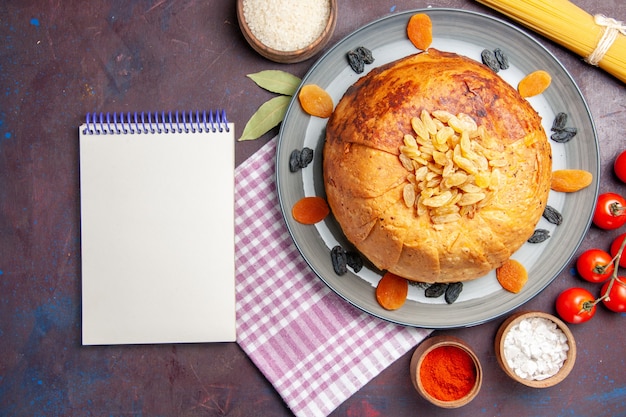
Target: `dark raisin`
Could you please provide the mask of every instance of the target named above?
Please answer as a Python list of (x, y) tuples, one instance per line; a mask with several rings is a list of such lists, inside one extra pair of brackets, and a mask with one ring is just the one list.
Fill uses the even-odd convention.
[(425, 291), (425, 296), (429, 298), (436, 298), (442, 296), (446, 291), (448, 284), (444, 283), (435, 283), (426, 288)]
[(300, 168), (300, 157), (301, 151), (297, 149), (294, 149), (290, 155), (289, 164), (289, 168), (292, 173), (297, 172)]
[(559, 131), (565, 128), (567, 122), (568, 116), (567, 114), (563, 112), (559, 112), (555, 117), (551, 130), (554, 131)]
[(304, 147), (301, 151), (299, 157), (299, 164), (300, 168), (304, 168), (306, 167), (312, 162), (314, 153), (313, 150), (307, 147)]
[(353, 71), (359, 74), (363, 72), (364, 70), (364, 64), (365, 64), (359, 53), (353, 50), (347, 53), (347, 56), (349, 64)]
[(554, 133), (550, 136), (552, 140), (558, 143), (565, 143), (571, 140), (577, 133), (577, 128), (573, 127), (566, 127), (568, 116), (565, 112), (559, 112), (555, 117), (551, 129)]
[(341, 246), (337, 245), (331, 249), (331, 259), (334, 271), (338, 275), (343, 275), (348, 272), (347, 267), (347, 256), (345, 250)]
[(573, 127), (566, 127), (556, 131), (550, 136), (552, 140), (558, 143), (565, 143), (571, 140), (577, 133), (577, 128)]
[(454, 283), (450, 283), (447, 287), (445, 293), (445, 299), (446, 303), (451, 304), (455, 302), (458, 298), (463, 289), (463, 283), (461, 282), (456, 282)]
[(351, 267), (355, 273), (357, 273), (362, 269), (363, 265), (363, 261), (359, 253), (352, 251), (347, 251), (346, 253), (347, 261), (347, 265)]
[(494, 55), (499, 65), (500, 69), (504, 70), (509, 68), (509, 62), (508, 57), (500, 48), (496, 48), (494, 51)]
[(370, 50), (362, 46), (355, 48), (355, 52), (357, 52), (365, 64), (372, 64), (375, 60)]
[(500, 69), (500, 65), (495, 55), (491, 50), (486, 49), (481, 52), (481, 56), (482, 62), (495, 72), (497, 73)]
[(536, 229), (533, 234), (528, 240), (529, 243), (539, 243), (543, 242), (549, 238), (550, 237), (550, 233), (548, 230), (544, 229)]
[(417, 281), (407, 280), (409, 285), (412, 286), (419, 288), (424, 289), (424, 290), (430, 286), (432, 284)]
[(554, 208), (548, 205), (544, 208), (543, 216), (547, 221), (556, 225), (560, 225), (563, 221), (563, 217), (561, 213), (559, 212)]

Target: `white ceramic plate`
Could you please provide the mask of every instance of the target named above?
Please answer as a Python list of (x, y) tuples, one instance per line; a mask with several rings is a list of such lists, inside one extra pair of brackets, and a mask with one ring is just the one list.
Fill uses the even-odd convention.
[[(348, 302), (370, 314), (395, 323), (424, 328), (449, 328), (473, 326), (498, 317), (524, 304), (551, 283), (571, 259), (589, 228), (599, 185), (599, 153), (594, 124), (584, 98), (569, 74), (552, 54), (525, 32), (499, 19), (468, 11), (449, 9), (422, 9), (391, 15), (364, 26), (339, 42), (315, 63), (303, 79), (302, 84), (316, 83), (330, 93), (335, 103), (339, 101), (348, 87), (364, 74), (354, 73), (347, 63), (346, 52), (360, 45), (371, 49), (376, 62), (366, 66), (366, 72), (372, 68), (418, 52), (406, 37), (406, 25), (411, 15), (418, 12), (427, 13), (433, 22), (433, 48), (458, 53), (479, 61), (481, 50), (500, 48), (508, 55), (511, 67), (498, 73), (514, 87), (524, 75), (538, 69), (547, 70), (553, 77), (552, 85), (542, 94), (528, 99), (543, 118), (544, 129), (549, 133), (555, 115), (562, 110), (569, 115), (568, 126), (578, 127), (578, 135), (568, 143), (561, 144), (551, 141), (553, 156), (553, 169), (574, 168), (590, 171), (594, 177), (593, 183), (582, 191), (566, 194), (551, 191), (548, 204), (563, 213), (564, 221), (560, 226), (554, 226), (542, 218), (537, 226), (551, 231), (551, 238), (540, 244), (526, 244), (512, 256), (528, 269), (529, 281), (520, 293), (512, 294), (502, 289), (492, 272), (481, 278), (465, 283), (463, 291), (456, 303), (449, 305), (442, 299), (427, 299), (420, 287), (410, 286), (408, 302), (398, 310), (388, 311), (380, 307), (375, 298), (375, 287), (382, 273), (368, 265), (357, 274), (335, 275), (330, 258), (330, 249), (337, 244), (351, 248), (332, 216), (314, 226), (301, 225), (291, 218), (291, 208), (301, 197), (313, 195), (325, 196), (322, 174), (322, 150), (325, 133), (326, 120), (308, 116), (302, 110), (296, 98), (292, 101), (280, 131), (277, 152), (276, 169), (278, 193), (282, 211), (288, 228), (299, 251), (315, 273), (334, 291)], [(298, 173), (289, 172), (289, 154), (305, 146), (315, 149), (314, 163)]]

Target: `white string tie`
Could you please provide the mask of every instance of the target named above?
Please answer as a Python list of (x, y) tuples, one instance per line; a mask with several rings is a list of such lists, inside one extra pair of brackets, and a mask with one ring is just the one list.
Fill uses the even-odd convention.
[(594, 20), (596, 24), (603, 27), (603, 32), (601, 37), (597, 44), (595, 50), (584, 60), (588, 63), (595, 66), (604, 58), (604, 56), (610, 48), (617, 37), (620, 33), (626, 36), (626, 26), (623, 22), (610, 18), (600, 14), (594, 15)]

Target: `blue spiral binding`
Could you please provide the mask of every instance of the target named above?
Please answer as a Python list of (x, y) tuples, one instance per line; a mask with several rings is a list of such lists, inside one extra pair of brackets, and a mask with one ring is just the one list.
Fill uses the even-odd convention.
[(83, 134), (94, 135), (144, 134), (164, 133), (213, 132), (228, 132), (229, 128), (225, 110), (209, 111), (182, 112), (176, 111), (175, 113), (162, 111), (158, 112), (125, 113), (121, 112), (105, 113), (87, 113)]

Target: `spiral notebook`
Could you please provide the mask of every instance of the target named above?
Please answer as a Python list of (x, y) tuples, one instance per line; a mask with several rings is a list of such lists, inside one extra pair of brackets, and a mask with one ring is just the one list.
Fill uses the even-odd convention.
[(235, 341), (234, 200), (234, 126), (228, 122), (224, 110), (210, 112), (109, 114), (89, 115), (79, 129), (82, 275), (82, 344), (87, 345), (189, 343)]

